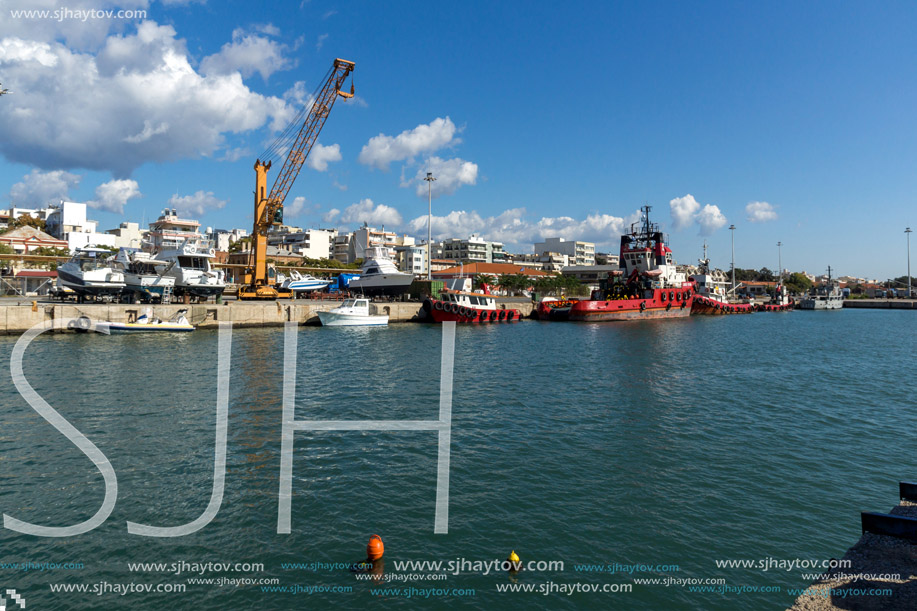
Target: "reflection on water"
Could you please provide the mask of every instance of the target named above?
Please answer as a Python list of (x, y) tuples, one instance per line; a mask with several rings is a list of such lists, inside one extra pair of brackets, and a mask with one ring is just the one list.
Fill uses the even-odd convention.
[[(564, 560), (564, 573), (514, 576), (521, 582), (627, 582), (627, 577), (576, 573), (573, 563), (678, 563), (681, 577), (718, 577), (748, 585), (804, 586), (800, 575), (717, 570), (713, 558), (837, 558), (859, 535), (856, 516), (864, 507), (884, 511), (894, 500), (887, 483), (911, 474), (917, 463), (907, 443), (917, 417), (907, 406), (916, 382), (900, 373), (916, 334), (909, 312), (842, 311), (605, 324), (521, 323), (511, 326), (457, 327), (449, 535), (433, 535), (437, 434), (428, 432), (297, 432), (294, 442), (292, 535), (276, 535), (283, 367), (283, 329), (233, 330), (226, 490), (219, 515), (199, 533), (178, 539), (141, 539), (126, 534), (126, 520), (168, 527), (194, 520), (206, 507), (211, 490), (216, 399), (216, 331), (170, 336), (43, 336), (32, 343), (24, 362), (31, 385), (108, 456), (118, 474), (119, 500), (110, 520), (92, 533), (67, 540), (38, 539), (0, 530), (0, 560), (83, 561), (79, 581), (162, 582), (167, 576), (131, 574), (125, 562), (190, 560), (264, 562), (266, 576), (286, 583), (354, 586), (350, 594), (312, 594), (308, 605), (363, 608), (377, 597), (349, 571), (284, 571), (284, 562), (355, 562), (372, 532), (385, 538), (388, 585), (393, 560), (493, 559), (517, 550), (524, 559)], [(296, 419), (434, 419), (438, 413), (440, 328), (428, 325), (395, 325), (385, 328), (300, 328), (297, 361)], [(89, 461), (24, 403), (6, 374), (0, 389), (0, 511), (35, 523), (65, 525), (92, 515), (102, 498), (102, 479)], [(757, 609), (790, 605), (786, 594), (701, 597), (679, 588), (643, 587), (627, 595), (627, 608)], [(49, 574), (1, 574), (10, 586), (25, 589), (34, 608), (142, 608), (177, 604), (163, 595), (55, 598), (48, 591)], [(196, 586), (180, 599), (181, 608), (288, 608), (299, 601), (261, 593), (257, 587), (223, 588)], [(445, 584), (477, 590), (460, 604), (487, 609), (508, 601), (494, 587), (509, 576), (462, 573)], [(607, 599), (579, 596), (524, 599), (535, 606), (608, 608)], [(389, 605), (439, 607), (456, 599), (388, 600)], [(0, 355), (7, 364), (14, 338), (0, 338)], [(867, 342), (883, 346), (881, 357), (861, 348)]]

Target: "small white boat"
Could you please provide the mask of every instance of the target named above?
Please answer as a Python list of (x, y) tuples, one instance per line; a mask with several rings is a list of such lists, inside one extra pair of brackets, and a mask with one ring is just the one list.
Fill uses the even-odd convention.
[(288, 277), (281, 277), (277, 279), (281, 284), (280, 288), (283, 290), (288, 290), (296, 292), (307, 292), (324, 289), (331, 284), (331, 280), (326, 280), (320, 279), (308, 274), (301, 274), (295, 270), (291, 270)]
[(388, 324), (389, 315), (378, 315), (374, 313), (375, 307), (368, 299), (362, 298), (346, 299), (340, 306), (329, 311), (321, 311), (317, 313), (323, 326), (383, 326)]
[(95, 327), (103, 331), (107, 329), (109, 333), (129, 332), (187, 332), (196, 330), (186, 318), (187, 309), (181, 309), (167, 322), (153, 316), (151, 309), (147, 309), (134, 323), (98, 322)]

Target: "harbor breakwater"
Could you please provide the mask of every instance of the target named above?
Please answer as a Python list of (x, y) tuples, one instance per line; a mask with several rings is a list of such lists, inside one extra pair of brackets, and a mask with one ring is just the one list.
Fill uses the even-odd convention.
[[(229, 321), (238, 327), (264, 327), (281, 326), (287, 322), (295, 322), (301, 325), (320, 325), (317, 313), (339, 307), (340, 301), (283, 300), (263, 302), (243, 302), (239, 301), (185, 305), (92, 304), (54, 303), (34, 301), (21, 301), (0, 305), (0, 334), (19, 334), (42, 322), (65, 321), (85, 316), (95, 321), (132, 322), (148, 308), (152, 308), (154, 315), (164, 320), (170, 319), (179, 309), (188, 308), (187, 319), (198, 328), (217, 328), (220, 321)], [(392, 323), (416, 321), (423, 318), (422, 304), (418, 302), (382, 302), (374, 304), (379, 314), (388, 314)], [(520, 310), (525, 317), (531, 314), (532, 306), (530, 302), (514, 301), (511, 306)]]

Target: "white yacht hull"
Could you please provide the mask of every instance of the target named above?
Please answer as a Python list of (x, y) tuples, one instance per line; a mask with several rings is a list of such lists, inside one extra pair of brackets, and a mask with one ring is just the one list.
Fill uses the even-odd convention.
[(358, 278), (351, 281), (348, 288), (353, 292), (361, 293), (367, 296), (376, 296), (380, 295), (389, 296), (401, 295), (409, 290), (414, 278), (412, 274), (382, 274)]
[(348, 313), (341, 313), (330, 311), (325, 312), (319, 311), (318, 316), (323, 326), (383, 326), (388, 325), (389, 316), (385, 315), (367, 315)]

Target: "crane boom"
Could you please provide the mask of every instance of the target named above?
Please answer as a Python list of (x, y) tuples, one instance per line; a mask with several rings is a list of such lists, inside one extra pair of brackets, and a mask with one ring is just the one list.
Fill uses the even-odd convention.
[(289, 192), (323, 127), (338, 96), (351, 99), (354, 94), (352, 83), (350, 93), (341, 89), (356, 64), (347, 60), (335, 59), (332, 68), (316, 96), (275, 180), (269, 194), (266, 194), (267, 173), (271, 167), (271, 161), (263, 162), (258, 158), (254, 166), (256, 174), (256, 187), (254, 197), (254, 221), (248, 266), (244, 273), (243, 285), (239, 290), (239, 299), (273, 299), (293, 296), (288, 292), (280, 292), (272, 286), (268, 278), (266, 260), (267, 234), (271, 227), (283, 223), (283, 204)]

